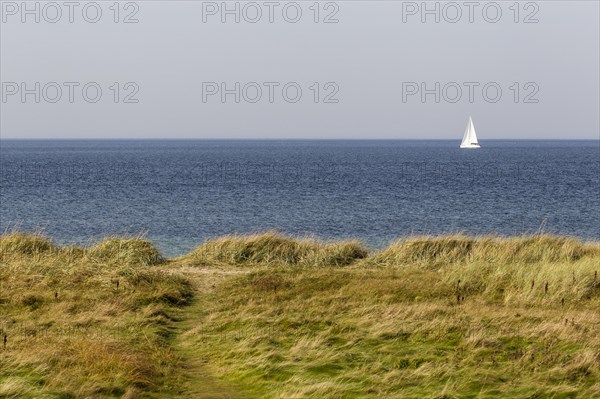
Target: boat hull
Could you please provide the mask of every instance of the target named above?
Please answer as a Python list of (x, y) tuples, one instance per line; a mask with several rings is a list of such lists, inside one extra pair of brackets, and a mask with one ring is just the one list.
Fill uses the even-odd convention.
[(461, 145), (460, 148), (465, 149), (476, 149), (480, 148), (480, 145)]

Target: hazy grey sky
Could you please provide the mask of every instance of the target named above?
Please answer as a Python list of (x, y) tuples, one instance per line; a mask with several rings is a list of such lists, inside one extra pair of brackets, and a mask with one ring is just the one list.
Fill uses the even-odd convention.
[[(116, 9), (113, 1), (77, 2), (65, 7), (64, 2), (26, 2), (32, 14), (22, 12), (21, 3), (2, 0), (0, 79), (2, 83), (0, 138), (336, 138), (461, 139), (468, 117), (472, 115), (480, 140), (504, 138), (562, 138), (599, 139), (599, 122), (599, 1), (486, 2), (427, 2), (428, 10), (439, 9), (439, 13), (422, 14), (422, 2), (384, 1), (359, 1), (313, 2), (227, 2), (229, 9), (239, 8), (240, 23), (235, 23), (236, 14), (222, 14), (222, 2), (154, 1), (120, 2)], [(221, 83), (232, 92), (221, 98)], [(97, 86), (103, 95), (93, 104)], [(239, 81), (239, 103), (234, 102)], [(126, 16), (138, 23), (123, 23)], [(37, 4), (40, 22), (35, 22)], [(303, 93), (295, 99), (298, 86)], [(422, 100), (422, 89), (429, 90)], [(82, 93), (87, 83), (87, 98)], [(258, 100), (257, 87), (263, 92)]]

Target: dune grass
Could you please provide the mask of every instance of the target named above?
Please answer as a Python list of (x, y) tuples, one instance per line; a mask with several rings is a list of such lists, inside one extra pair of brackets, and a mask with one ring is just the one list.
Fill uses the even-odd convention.
[[(403, 269), (281, 270), (274, 276), (272, 271), (261, 270), (224, 282), (210, 299), (209, 317), (189, 335), (201, 355), (207, 357), (214, 373), (218, 376), (253, 388), (257, 397), (276, 398), (476, 398), (533, 398), (568, 397), (592, 398), (600, 395), (600, 340), (596, 333), (600, 315), (597, 297), (589, 302), (562, 305), (552, 301), (511, 307), (484, 295), (466, 296), (457, 303), (453, 287), (435, 272), (412, 268)], [(265, 286), (265, 278), (272, 282)]]
[[(57, 246), (44, 236), (13, 233), (0, 236), (0, 334), (7, 334), (7, 349), (0, 352), (0, 398), (199, 398), (203, 397), (238, 398), (600, 398), (600, 245), (563, 237), (546, 236), (510, 237), (412, 237), (398, 241), (382, 251), (369, 251), (359, 242), (324, 243), (313, 239), (286, 237), (272, 232), (247, 236), (227, 236), (208, 241), (183, 257), (165, 260), (151, 242), (139, 237), (129, 238), (110, 237), (88, 248)], [(203, 372), (231, 388), (210, 395)], [(186, 347), (184, 357), (178, 347)]]
[(195, 265), (237, 265), (244, 266), (261, 265), (280, 266), (284, 265), (293, 266), (346, 266), (359, 259), (365, 258), (368, 253), (367, 248), (357, 241), (326, 243), (307, 238), (301, 239), (283, 236), (273, 232), (243, 236), (226, 236), (210, 240), (198, 247), (184, 258), (186, 262)]
[[(209, 359), (209, 365), (215, 375), (253, 390), (255, 397), (276, 398), (543, 398), (600, 397), (600, 339), (596, 333), (600, 324), (600, 248), (596, 243), (585, 244), (571, 238), (548, 236), (510, 237), (469, 237), (457, 235), (440, 237), (414, 237), (398, 241), (382, 251), (344, 263), (345, 267), (314, 268), (278, 267), (267, 254), (251, 258), (253, 267), (246, 273), (224, 280), (206, 300), (205, 321), (186, 334), (200, 355)], [(240, 266), (247, 265), (246, 256), (239, 260), (249, 243), (274, 241), (272, 235), (246, 237), (225, 237), (218, 240), (219, 244), (199, 249), (210, 254), (210, 258)], [(284, 264), (311, 264), (297, 261)]]
[(584, 243), (572, 238), (545, 235), (503, 238), (495, 237), (470, 237), (457, 235), (440, 237), (415, 237), (395, 242), (385, 249), (366, 260), (364, 264), (371, 266), (411, 266), (435, 271), (447, 284), (454, 284), (461, 295), (485, 294), (486, 298), (493, 298), (510, 303), (528, 303), (544, 301), (564, 302), (570, 303), (587, 299), (597, 294), (600, 257), (600, 243)]
[(77, 398), (114, 397), (135, 398), (159, 391), (177, 360), (169, 348), (169, 332), (170, 317), (179, 307), (187, 303), (193, 294), (192, 287), (187, 279), (150, 267), (159, 258), (153, 245), (140, 239), (109, 239), (91, 248), (57, 247), (43, 236), (16, 233), (0, 237), (0, 335), (6, 338), (6, 349), (0, 352), (0, 398)]
[(461, 263), (486, 262), (493, 264), (526, 264), (543, 262), (550, 263), (560, 261), (575, 261), (585, 256), (600, 256), (600, 246), (596, 243), (585, 244), (573, 238), (548, 235), (544, 235), (502, 238), (493, 236), (472, 237), (461, 235), (452, 235), (448, 236), (433, 236), (413, 237), (395, 242), (381, 252), (371, 257), (370, 261), (375, 264), (388, 265), (416, 264), (434, 268), (450, 264)]

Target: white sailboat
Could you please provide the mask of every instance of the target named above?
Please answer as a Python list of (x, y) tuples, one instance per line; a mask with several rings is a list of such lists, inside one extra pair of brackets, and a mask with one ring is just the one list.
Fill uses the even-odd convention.
[(473, 123), (471, 117), (469, 117), (468, 123), (461, 143), (459, 148), (480, 148)]

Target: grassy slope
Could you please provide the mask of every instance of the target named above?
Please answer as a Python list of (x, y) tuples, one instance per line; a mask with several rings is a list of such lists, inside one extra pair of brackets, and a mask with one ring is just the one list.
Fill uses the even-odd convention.
[[(295, 240), (270, 233), (256, 236), (226, 237), (210, 241), (184, 257), (165, 262), (150, 244), (142, 240), (108, 240), (89, 250), (56, 248), (44, 239), (13, 235), (0, 238), (0, 328), (13, 333), (20, 327), (27, 331), (48, 331), (42, 340), (19, 334), (10, 338), (8, 351), (0, 353), (0, 397), (129, 397), (299, 398), (548, 397), (600, 397), (600, 340), (596, 332), (600, 325), (600, 249), (597, 244), (583, 244), (571, 239), (543, 236), (506, 239), (453, 236), (438, 238), (424, 237), (398, 242), (381, 252), (370, 254), (357, 242), (325, 244), (310, 240)], [(120, 332), (99, 339), (76, 329), (69, 335), (56, 332), (62, 324)]]
[(180, 360), (170, 347), (173, 323), (172, 316), (192, 298), (193, 288), (187, 279), (157, 268), (163, 261), (150, 243), (136, 239), (122, 240), (108, 239), (88, 250), (80, 248), (56, 248), (45, 238), (14, 234), (0, 238), (0, 328), (7, 338), (7, 349), (0, 353), (0, 397), (15, 398), (141, 397), (150, 392), (156, 397), (164, 397), (160, 392)]

